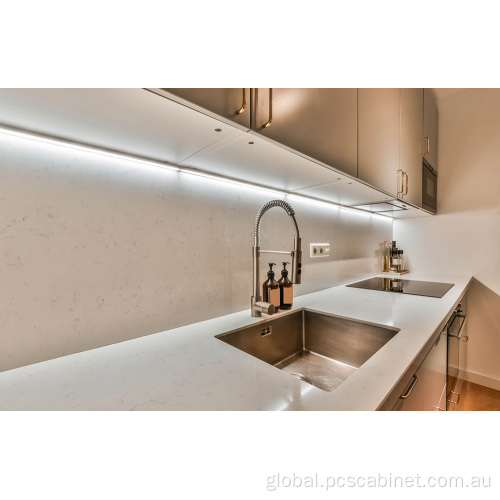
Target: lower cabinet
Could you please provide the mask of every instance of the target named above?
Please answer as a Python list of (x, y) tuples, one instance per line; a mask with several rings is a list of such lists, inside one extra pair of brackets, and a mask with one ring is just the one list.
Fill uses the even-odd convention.
[(393, 408), (394, 411), (434, 411), (446, 409), (446, 400), (447, 354), (447, 333), (446, 330), (439, 335), (422, 363), (411, 379), (404, 391), (400, 396)]

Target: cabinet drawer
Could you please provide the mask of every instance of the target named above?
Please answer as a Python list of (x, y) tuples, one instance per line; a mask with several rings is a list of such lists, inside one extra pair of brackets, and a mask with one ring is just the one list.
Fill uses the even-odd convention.
[[(436, 411), (440, 404), (442, 404), (443, 388), (446, 384), (447, 350), (447, 332), (440, 333), (423, 362), (413, 376), (405, 391), (403, 392), (393, 408), (396, 411)], [(440, 407), (444, 409), (445, 405)]]

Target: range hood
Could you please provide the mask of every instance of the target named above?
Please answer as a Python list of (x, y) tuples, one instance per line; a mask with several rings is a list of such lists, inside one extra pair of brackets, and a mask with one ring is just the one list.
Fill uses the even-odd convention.
[(397, 212), (407, 210), (413, 207), (409, 204), (396, 199), (387, 201), (362, 204), (353, 205), (353, 208), (357, 208), (372, 212), (379, 213), (388, 213), (388, 215), (393, 212)]
[(394, 218), (416, 217), (423, 216), (428, 216), (432, 214), (407, 202), (396, 199), (390, 199), (392, 200), (381, 201), (376, 201), (372, 203), (364, 203), (352, 205), (352, 208), (355, 208), (370, 212), (376, 213)]

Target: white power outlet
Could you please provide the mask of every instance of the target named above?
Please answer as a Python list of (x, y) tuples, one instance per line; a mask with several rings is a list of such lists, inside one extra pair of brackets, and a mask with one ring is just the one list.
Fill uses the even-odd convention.
[(329, 257), (330, 255), (330, 244), (328, 243), (311, 243), (310, 246), (310, 256), (311, 258), (322, 257)]

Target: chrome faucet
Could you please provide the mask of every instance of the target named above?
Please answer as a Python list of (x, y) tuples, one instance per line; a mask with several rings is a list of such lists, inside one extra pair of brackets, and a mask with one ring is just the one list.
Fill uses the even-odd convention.
[[(263, 313), (270, 314), (274, 314), (275, 310), (275, 305), (261, 301), (261, 296), (259, 274), (259, 264), (260, 254), (265, 253), (290, 255), (292, 258), (292, 282), (299, 285), (301, 281), (301, 258), (302, 254), (301, 249), (301, 241), (299, 233), (299, 229), (295, 217), (295, 212), (289, 203), (281, 200), (272, 200), (264, 205), (258, 212), (255, 220), (254, 235), (254, 245), (252, 249), (253, 263), (253, 294), (251, 298), (251, 317), (260, 317)], [(282, 251), (260, 250), (260, 226), (263, 215), (273, 207), (282, 207), (292, 219), (296, 230), (296, 235), (294, 242), (293, 250), (288, 252)]]

